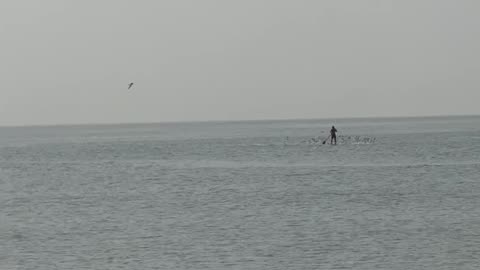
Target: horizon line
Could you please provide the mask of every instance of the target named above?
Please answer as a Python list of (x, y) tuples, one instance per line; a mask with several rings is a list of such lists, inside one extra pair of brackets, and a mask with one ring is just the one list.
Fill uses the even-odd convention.
[(169, 124), (184, 124), (207, 123), (233, 123), (256, 122), (295, 121), (313, 121), (318, 120), (322, 121), (329, 120), (335, 121), (342, 120), (357, 120), (380, 119), (397, 119), (430, 118), (445, 118), (449, 117), (453, 118), (468, 117), (480, 117), (480, 114), (454, 114), (450, 115), (446, 114), (440, 114), (438, 115), (426, 115), (404, 116), (370, 116), (348, 117), (343, 116), (339, 117), (313, 118), (276, 118), (252, 119), (224, 120), (184, 120), (160, 121), (156, 122), (152, 121), (126, 122), (115, 122), (81, 123), (69, 123), (47, 124), (36, 124), (14, 125), (0, 125), (0, 128), (18, 128), (41, 127), (65, 127), (88, 126), (102, 126), (135, 125)]

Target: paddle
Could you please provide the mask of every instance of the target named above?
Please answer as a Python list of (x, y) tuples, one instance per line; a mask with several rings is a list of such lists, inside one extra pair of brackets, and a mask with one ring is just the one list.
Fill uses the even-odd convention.
[(327, 140), (329, 139), (331, 135), (329, 135), (322, 143), (322, 144), (326, 144)]

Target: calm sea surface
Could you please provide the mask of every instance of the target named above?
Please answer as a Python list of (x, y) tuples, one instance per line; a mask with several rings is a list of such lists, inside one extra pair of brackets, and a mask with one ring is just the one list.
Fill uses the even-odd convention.
[[(128, 125), (0, 128), (0, 269), (33, 269), (37, 270), (68, 269), (300, 269), (432, 269), (480, 269), (480, 116), (435, 118), (324, 120), (154, 124)], [(337, 146), (320, 144), (334, 123), (342, 136)], [(319, 143), (311, 139), (320, 136)]]

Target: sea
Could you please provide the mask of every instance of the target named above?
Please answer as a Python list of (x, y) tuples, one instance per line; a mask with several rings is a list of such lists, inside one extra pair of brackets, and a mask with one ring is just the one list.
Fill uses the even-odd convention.
[[(480, 269), (480, 116), (448, 117), (255, 121), (60, 126), (0, 127), (0, 269), (62, 270), (67, 269), (216, 269), (306, 269), (411, 270)], [(338, 145), (323, 144), (333, 124), (338, 130)]]

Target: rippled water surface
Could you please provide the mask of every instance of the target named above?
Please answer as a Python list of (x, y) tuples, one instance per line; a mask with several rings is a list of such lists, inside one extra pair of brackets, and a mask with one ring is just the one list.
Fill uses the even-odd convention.
[(0, 269), (254, 269), (480, 269), (480, 117), (449, 117), (443, 118), (376, 119), (339, 120), (334, 123), (342, 136), (339, 145), (321, 145), (332, 121), (318, 120), (124, 125), (0, 128)]

